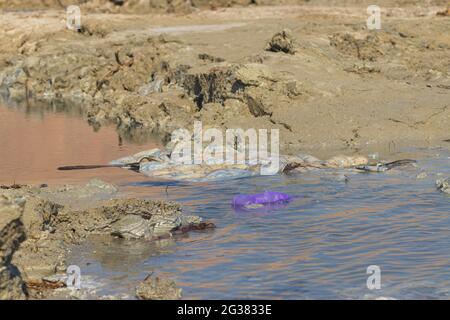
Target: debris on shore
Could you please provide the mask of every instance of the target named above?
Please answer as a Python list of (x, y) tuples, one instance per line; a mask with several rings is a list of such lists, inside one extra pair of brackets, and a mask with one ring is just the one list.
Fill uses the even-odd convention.
[[(196, 182), (209, 181), (216, 181), (254, 176), (261, 174), (261, 168), (265, 166), (271, 166), (274, 159), (269, 157), (259, 159), (261, 163), (253, 163), (247, 159), (242, 163), (227, 163), (223, 158), (221, 162), (216, 159), (210, 163), (208, 162), (200, 164), (183, 164), (176, 160), (173, 160), (170, 150), (163, 150), (157, 148), (144, 151), (135, 154), (111, 161), (109, 166), (130, 169), (141, 173), (149, 177), (158, 178), (165, 180), (171, 180)], [(300, 154), (298, 155), (281, 155), (278, 160), (278, 167), (272, 174), (283, 174), (295, 172), (302, 172), (319, 169), (352, 169), (370, 172), (383, 172), (394, 168), (414, 165), (417, 161), (410, 159), (403, 159), (389, 162), (385, 161), (370, 165), (367, 157), (359, 155), (352, 156), (340, 155), (336, 156), (324, 161), (310, 155)], [(140, 228), (144, 226), (136, 220), (135, 228)]]
[(356, 169), (359, 170), (369, 172), (383, 172), (399, 167), (409, 166), (413, 165), (417, 162), (416, 161), (411, 159), (401, 159), (403, 160), (398, 160), (390, 162), (381, 162), (374, 164), (368, 165), (364, 165), (356, 166)]
[(243, 194), (235, 196), (232, 201), (232, 207), (242, 207), (257, 206), (270, 205), (278, 203), (284, 203), (288, 202), (292, 200), (292, 196), (283, 193), (271, 191), (265, 191), (264, 193), (256, 194)]

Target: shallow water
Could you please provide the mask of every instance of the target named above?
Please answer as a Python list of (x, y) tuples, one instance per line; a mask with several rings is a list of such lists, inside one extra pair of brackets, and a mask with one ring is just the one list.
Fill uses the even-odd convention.
[(113, 159), (135, 153), (142, 150), (154, 148), (156, 144), (151, 141), (139, 144), (131, 143), (118, 135), (113, 127), (103, 127), (96, 131), (88, 125), (79, 112), (50, 108), (46, 111), (39, 108), (28, 108), (17, 106), (6, 107), (0, 104), (0, 184), (23, 184), (42, 183), (55, 184), (83, 182), (93, 178), (98, 177), (110, 182), (119, 182), (128, 179), (139, 179), (138, 175), (124, 170), (111, 169), (78, 171), (57, 171), (56, 168), (60, 166), (78, 164), (105, 164)]
[[(417, 168), (373, 174), (344, 172), (350, 178), (347, 183), (342, 180), (343, 172), (329, 171), (287, 176), (246, 178), (218, 183), (199, 184), (173, 183), (166, 192), (159, 183), (149, 181), (124, 187), (130, 193), (144, 197), (149, 194), (159, 198), (180, 201), (187, 212), (199, 215), (216, 223), (218, 227), (215, 231), (193, 233), (181, 239), (154, 244), (138, 241), (131, 243), (123, 240), (97, 239), (87, 243), (72, 256), (71, 262), (81, 265), (84, 273), (93, 276), (102, 286), (98, 292), (105, 294), (119, 293), (132, 296), (133, 286), (151, 272), (174, 279), (182, 287), (185, 299), (203, 298), (208, 299), (367, 299), (381, 297), (400, 299), (450, 299), (450, 197), (437, 191), (434, 183), (439, 176), (450, 176), (450, 153), (445, 150), (424, 150), (418, 152), (424, 155)], [(283, 207), (266, 210), (252, 210), (248, 212), (237, 212), (230, 207), (231, 198), (238, 193), (257, 193), (266, 190), (275, 190), (293, 195), (297, 199)], [(372, 264), (381, 268), (381, 290), (369, 290), (366, 285), (367, 277), (366, 270)], [(421, 179), (416, 176), (422, 172), (427, 172), (427, 177)]]
[[(403, 150), (415, 154), (420, 160), (416, 168), (370, 174), (339, 171), (319, 171), (298, 175), (266, 177), (253, 177), (214, 183), (163, 183), (123, 170), (96, 170), (87, 172), (61, 173), (54, 170), (57, 165), (83, 163), (101, 163), (148, 148), (152, 145), (119, 144), (113, 128), (102, 128), (97, 134), (78, 117), (52, 113), (32, 114), (15, 109), (0, 107), (0, 183), (8, 183), (13, 179), (21, 183), (46, 182), (50, 179), (55, 183), (80, 182), (96, 177), (120, 184), (123, 192), (133, 196), (180, 201), (186, 212), (198, 215), (217, 224), (217, 229), (203, 232), (193, 232), (180, 238), (158, 242), (128, 241), (106, 237), (94, 237), (79, 247), (74, 247), (68, 262), (81, 266), (83, 284), (97, 287), (97, 294), (133, 298), (135, 285), (151, 272), (175, 280), (183, 289), (184, 299), (260, 299), (334, 299), (390, 297), (400, 299), (450, 299), (450, 196), (437, 192), (434, 183), (439, 176), (450, 176), (450, 151), (441, 149)], [(230, 205), (233, 196), (242, 193), (257, 193), (265, 190), (284, 192), (294, 196), (295, 200), (285, 206), (237, 212)], [(366, 286), (368, 265), (378, 265), (381, 270), (381, 290), (369, 290)], [(416, 178), (421, 171), (428, 173), (424, 179)], [(344, 182), (343, 173), (350, 179)], [(402, 157), (397, 153), (392, 159)]]

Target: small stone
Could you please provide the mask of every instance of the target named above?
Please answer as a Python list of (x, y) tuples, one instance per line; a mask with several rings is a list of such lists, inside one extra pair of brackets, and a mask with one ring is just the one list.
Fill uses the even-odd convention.
[(291, 33), (290, 29), (285, 29), (280, 32), (276, 33), (272, 38), (268, 44), (266, 49), (267, 51), (278, 52), (282, 52), (290, 54), (294, 54), (296, 51), (296, 45)]
[(439, 191), (440, 190), (442, 192), (449, 194), (450, 194), (450, 178), (445, 178), (447, 179), (440, 179), (436, 181), (436, 185)]
[(150, 274), (147, 278), (136, 287), (136, 295), (139, 299), (148, 300), (177, 300), (181, 298), (182, 289), (176, 287), (175, 282), (171, 280), (161, 279), (157, 277), (152, 277)]

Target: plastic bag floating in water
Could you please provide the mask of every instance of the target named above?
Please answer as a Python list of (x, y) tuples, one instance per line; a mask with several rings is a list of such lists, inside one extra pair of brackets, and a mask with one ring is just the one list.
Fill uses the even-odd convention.
[(255, 207), (255, 208), (267, 205), (286, 202), (287, 202), (293, 199), (290, 195), (278, 192), (266, 191), (260, 194), (246, 195), (238, 195), (234, 197), (232, 203), (233, 207), (243, 207), (250, 208)]

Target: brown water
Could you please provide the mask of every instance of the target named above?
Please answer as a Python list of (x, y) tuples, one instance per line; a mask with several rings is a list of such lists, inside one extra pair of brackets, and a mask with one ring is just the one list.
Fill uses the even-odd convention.
[(86, 120), (74, 115), (70, 115), (63, 112), (56, 113), (37, 110), (26, 112), (18, 107), (6, 107), (0, 105), (0, 184), (39, 184), (43, 183), (52, 184), (78, 183), (85, 182), (93, 178), (99, 178), (109, 182), (137, 181), (142, 177), (138, 174), (120, 169), (111, 169), (72, 171), (58, 171), (57, 167), (66, 165), (83, 164), (105, 164), (114, 159), (158, 146), (153, 142), (141, 144), (133, 144), (120, 138), (113, 127), (103, 127), (97, 132), (87, 124)]

